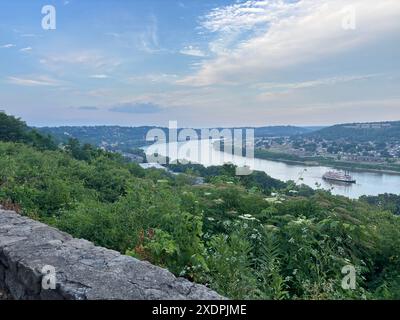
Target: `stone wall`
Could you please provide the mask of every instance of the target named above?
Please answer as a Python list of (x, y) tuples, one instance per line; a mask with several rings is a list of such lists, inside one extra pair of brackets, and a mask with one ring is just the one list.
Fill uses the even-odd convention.
[[(91, 243), (85, 240), (76, 239), (71, 236), (56, 229), (19, 215), (13, 212), (0, 209), (0, 292), (4, 292), (13, 299), (65, 299), (69, 300), (104, 299), (156, 300), (173, 299), (223, 299), (218, 294), (201, 285), (194, 284), (182, 278), (177, 278), (167, 270), (152, 265), (107, 249), (95, 246)], [(42, 289), (43, 271), (44, 266), (55, 267), (56, 289)]]

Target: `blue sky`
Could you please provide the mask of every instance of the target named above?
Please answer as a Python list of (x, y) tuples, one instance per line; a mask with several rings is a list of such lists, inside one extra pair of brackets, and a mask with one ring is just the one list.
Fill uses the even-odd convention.
[[(180, 126), (230, 126), (287, 124), (315, 125), (357, 121), (400, 120), (400, 0), (245, 0), (241, 1), (227, 0), (131, 0), (56, 0), (14, 0), (0, 2), (0, 109), (21, 117), (34, 126), (51, 125), (116, 124), (133, 126), (154, 124), (167, 125), (169, 120), (177, 120)], [(40, 12), (45, 5), (53, 5), (56, 10), (56, 30), (43, 30), (41, 24), (44, 15)]]

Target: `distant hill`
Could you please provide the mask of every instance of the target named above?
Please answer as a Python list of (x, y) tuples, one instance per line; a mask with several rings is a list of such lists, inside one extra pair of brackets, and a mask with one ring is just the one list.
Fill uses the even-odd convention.
[(270, 126), (266, 127), (263, 127), (255, 128), (255, 136), (257, 137), (261, 137), (266, 136), (264, 137), (279, 136), (291, 136), (303, 134), (312, 132), (321, 128), (322, 127), (307, 127), (287, 126)]
[(391, 122), (381, 122), (359, 123), (340, 124), (329, 127), (307, 134), (308, 136), (328, 140), (345, 140), (349, 142), (358, 143), (370, 141), (377, 142), (394, 142), (400, 140), (400, 121), (395, 121)]
[(59, 142), (66, 142), (71, 138), (75, 138), (84, 143), (87, 143), (98, 146), (104, 146), (110, 150), (115, 149), (122, 150), (126, 150), (143, 146), (145, 143), (145, 138), (148, 131), (156, 127), (147, 126), (137, 127), (106, 126), (105, 126), (65, 126), (61, 127), (47, 127), (39, 128), (40, 131), (44, 133), (50, 134)]
[[(154, 126), (131, 127), (113, 126), (63, 126), (61, 127), (45, 127), (37, 129), (44, 133), (52, 135), (59, 142), (65, 143), (71, 138), (75, 138), (84, 143), (105, 147), (109, 150), (123, 150), (127, 151), (130, 149), (140, 147), (146, 144), (146, 135), (149, 130), (157, 128), (167, 131), (168, 129)], [(288, 136), (298, 135), (311, 132), (316, 129), (291, 126), (271, 126), (267, 127), (263, 127), (255, 128), (255, 137)], [(199, 136), (201, 131), (197, 129)], [(222, 130), (222, 128), (217, 129)], [(246, 128), (238, 128), (242, 129)]]
[[(255, 128), (255, 137), (280, 137), (285, 136), (290, 137), (299, 136), (322, 139), (330, 141), (336, 141), (341, 140), (351, 143), (360, 143), (371, 141), (376, 143), (383, 142), (396, 142), (400, 141), (400, 121), (392, 122), (352, 123), (336, 125), (329, 127), (268, 126)], [(87, 143), (98, 146), (103, 146), (110, 150), (128, 151), (142, 146), (146, 144), (146, 135), (149, 130), (157, 128), (164, 130), (167, 134), (168, 129), (154, 126), (128, 127), (116, 126), (65, 126), (61, 127), (49, 127), (39, 128), (38, 130), (43, 133), (52, 135), (59, 142), (66, 142), (71, 138), (75, 138), (79, 140), (83, 143)], [(246, 129), (246, 127), (242, 127), (237, 129)], [(199, 136), (201, 130), (197, 129)], [(223, 128), (216, 128), (220, 130)]]
[(308, 130), (310, 131), (308, 132), (312, 132), (324, 129), (325, 128), (327, 128), (327, 126), (306, 126), (301, 128), (304, 128)]
[[(304, 134), (313, 132), (324, 127), (304, 127), (292, 126), (288, 125), (286, 126), (275, 126), (253, 127), (243, 127), (227, 128), (227, 129), (238, 129), (244, 130), (249, 129), (255, 129), (255, 137), (277, 137), (292, 136)], [(219, 130), (222, 130), (226, 128), (215, 128)]]

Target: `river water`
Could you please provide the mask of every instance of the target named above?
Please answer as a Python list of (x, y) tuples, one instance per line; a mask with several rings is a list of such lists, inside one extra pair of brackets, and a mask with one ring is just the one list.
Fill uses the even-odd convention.
[(273, 178), (285, 181), (292, 180), (299, 183), (303, 183), (313, 188), (322, 188), (331, 190), (333, 194), (345, 196), (351, 198), (357, 198), (363, 195), (376, 195), (384, 193), (389, 193), (400, 194), (400, 174), (377, 173), (359, 170), (349, 172), (357, 180), (357, 184), (348, 184), (344, 183), (328, 182), (322, 179), (322, 174), (334, 168), (323, 166), (309, 166), (293, 164), (287, 164), (282, 162), (259, 159), (252, 159), (240, 156), (232, 155), (216, 150), (212, 146), (212, 144), (204, 140), (199, 141), (177, 142), (168, 143), (167, 147), (163, 144), (156, 144), (152, 146), (144, 148), (147, 155), (157, 153), (163, 156), (169, 156), (170, 160), (183, 159), (206, 166), (217, 165), (221, 165), (225, 163), (232, 163), (240, 167), (245, 165), (250, 167), (252, 170), (263, 171)]

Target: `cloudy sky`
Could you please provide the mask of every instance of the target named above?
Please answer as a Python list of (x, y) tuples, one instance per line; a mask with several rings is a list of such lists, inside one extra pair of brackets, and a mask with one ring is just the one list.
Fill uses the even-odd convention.
[[(230, 126), (287, 124), (304, 125), (321, 125), (358, 121), (400, 120), (400, 0), (180, 0), (109, 0), (3, 0), (0, 4), (0, 109), (23, 118), (31, 125), (49, 125), (116, 124), (133, 126), (148, 124), (167, 125), (169, 120), (177, 120), (180, 126)], [(51, 4), (56, 10), (56, 30), (42, 29), (42, 8)]]

